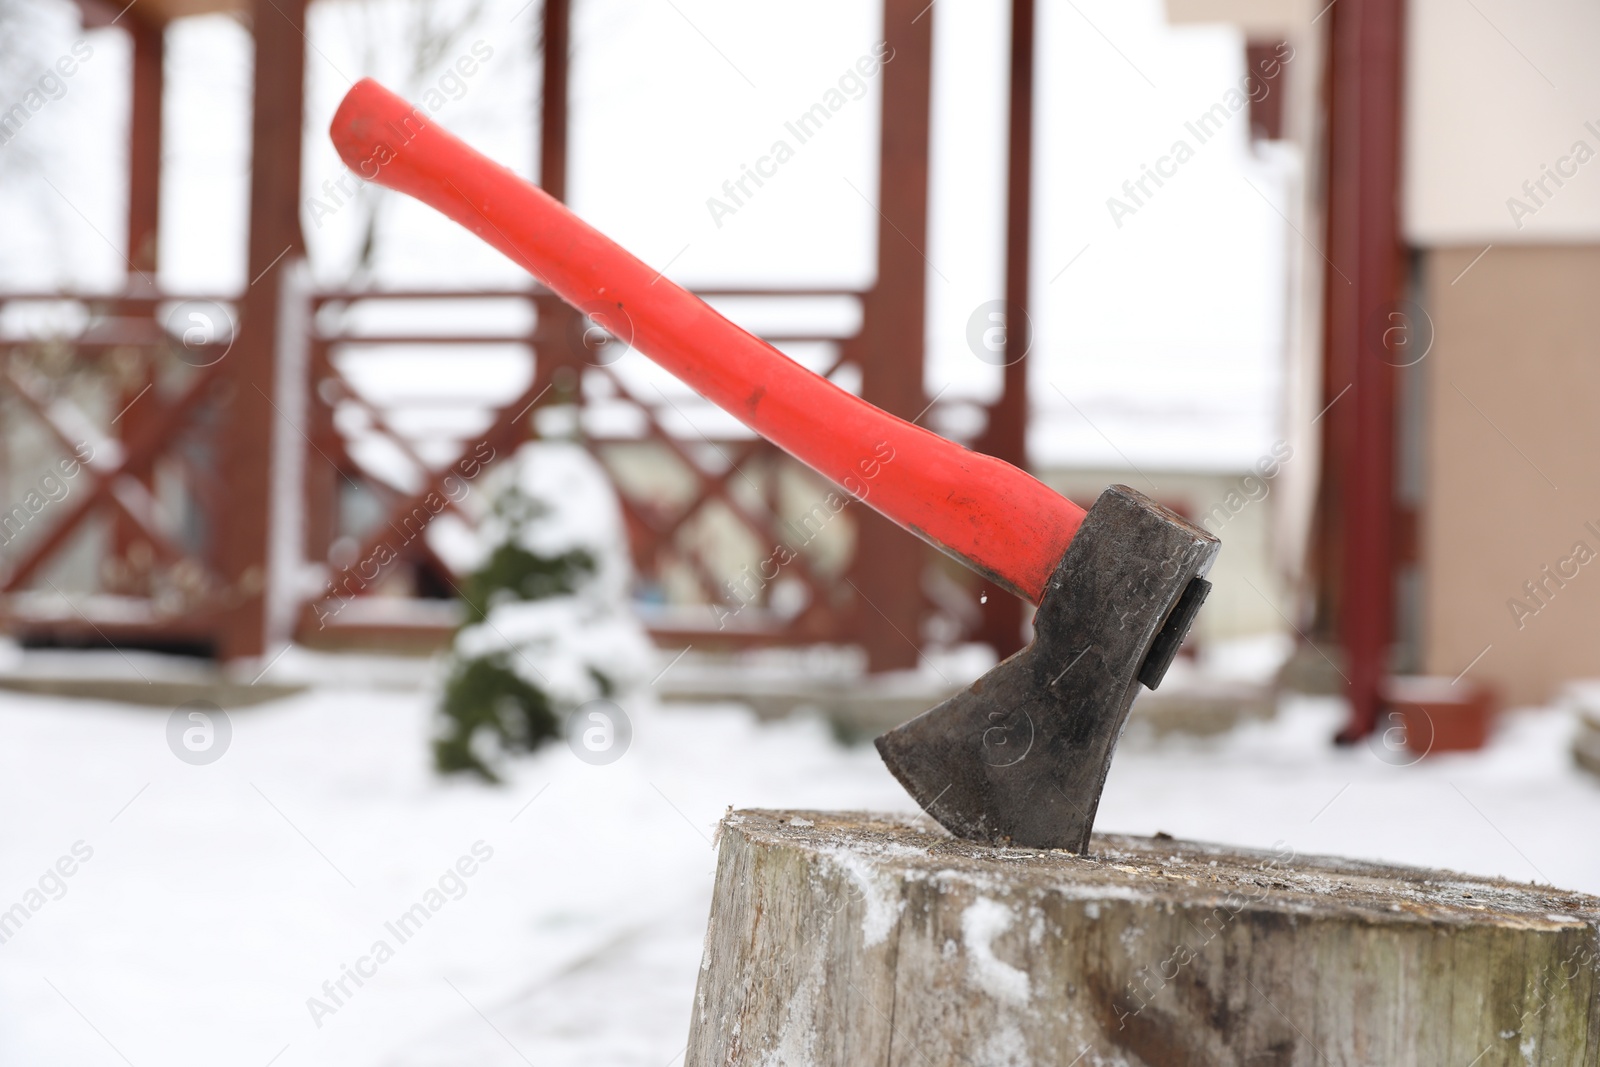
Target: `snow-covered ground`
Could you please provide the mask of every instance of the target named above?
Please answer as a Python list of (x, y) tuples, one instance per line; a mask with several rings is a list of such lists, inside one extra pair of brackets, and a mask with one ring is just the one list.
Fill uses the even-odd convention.
[[(9, 694), (0, 699), (0, 805), (0, 909), (21, 901), (64, 856), (70, 877), (45, 877), (43, 904), (0, 947), (0, 1064), (300, 1065), (569, 1064), (671, 1067), (684, 1047), (714, 864), (713, 825), (729, 804), (908, 809), (909, 802), (869, 748), (843, 748), (814, 720), (759, 725), (739, 707), (672, 709), (632, 706), (634, 743), (617, 763), (592, 767), (557, 745), (517, 764), (507, 787), (435, 779), (426, 765), (429, 690), (343, 686), (232, 713), (232, 741), (220, 761), (192, 767), (167, 748), (167, 711)], [(1209, 742), (1128, 740), (1113, 767), (1099, 828), (1362, 856), (1540, 880), (1600, 893), (1600, 853), (1580, 844), (1600, 813), (1600, 786), (1570, 768), (1570, 719), (1553, 710), (1510, 717), (1488, 752), (1398, 766), (1364, 746), (1336, 751), (1325, 743), (1340, 713), (1333, 701), (1293, 700), (1276, 721)], [(402, 942), (386, 925), (430, 899), (439, 908)], [(367, 975), (332, 999), (347, 966)], [(378, 940), (393, 951), (380, 962), (371, 954)], [(309, 997), (334, 1009), (312, 1014)]]

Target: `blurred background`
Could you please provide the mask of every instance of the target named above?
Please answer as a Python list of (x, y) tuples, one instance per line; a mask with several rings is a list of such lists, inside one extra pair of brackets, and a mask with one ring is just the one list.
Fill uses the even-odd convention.
[[(1136, 701), (1098, 827), (1435, 865), (1600, 892), (1600, 857), (1574, 843), (1600, 807), (1600, 540), (1600, 312), (1590, 294), (1600, 281), (1600, 13), (1573, 0), (1052, 0), (737, 4), (718, 0), (0, 0), (0, 792), (0, 1061), (8, 1063), (677, 1063), (686, 1038), (720, 815), (730, 805), (911, 808), (866, 741), (961, 688), (1030, 639), (1029, 607), (836, 492), (431, 209), (361, 182), (334, 154), (326, 128), (353, 81), (373, 76), (796, 361), (895, 414), (1024, 468), (1086, 508), (1112, 482), (1134, 487), (1221, 536), (1214, 591), (1167, 682)], [(422, 928), (393, 924), (420, 901)]]

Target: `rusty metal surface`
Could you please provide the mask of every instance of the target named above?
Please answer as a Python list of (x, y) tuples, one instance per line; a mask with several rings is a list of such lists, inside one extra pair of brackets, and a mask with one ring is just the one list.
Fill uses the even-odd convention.
[(928, 813), (959, 837), (989, 844), (1083, 851), (1087, 846), (1107, 771), (1139, 684), (1156, 687), (1210, 586), (1203, 580), (1221, 546), (1214, 536), (1125, 485), (1104, 490), (1063, 557), (1036, 615), (1034, 642), (984, 675), (963, 692), (876, 740), (888, 768)]
[[(1401, 0), (1361, 0), (1330, 11), (1326, 311), (1326, 397), (1329, 407), (1324, 474), (1334, 491), (1321, 499), (1330, 514), (1324, 528), (1334, 535), (1324, 547), (1323, 582), (1336, 581), (1337, 632), (1346, 658), (1345, 679), (1351, 710), (1342, 738), (1353, 741), (1373, 731), (1381, 708), (1380, 688), (1390, 663), (1395, 607), (1395, 370), (1406, 358), (1387, 349), (1391, 338), (1414, 328), (1397, 303), (1404, 290), (1404, 250), (1398, 207), (1403, 66), (1403, 5)], [(1332, 403), (1347, 389), (1350, 395), (1341, 403)]]

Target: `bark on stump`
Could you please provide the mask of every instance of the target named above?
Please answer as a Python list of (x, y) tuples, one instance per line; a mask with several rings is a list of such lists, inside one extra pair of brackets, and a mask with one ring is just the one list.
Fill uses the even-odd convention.
[(729, 814), (722, 825), (715, 893), (686, 1056), (686, 1067), (1001, 1064), (1186, 1065), (1600, 1065), (1600, 899), (1543, 887), (1435, 871), (1138, 837), (1095, 835), (1089, 855), (978, 846), (953, 839), (930, 821), (859, 813), (741, 811)]

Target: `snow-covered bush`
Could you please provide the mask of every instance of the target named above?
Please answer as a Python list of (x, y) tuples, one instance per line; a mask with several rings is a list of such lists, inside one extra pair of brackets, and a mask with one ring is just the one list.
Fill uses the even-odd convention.
[(600, 464), (579, 445), (568, 442), (530, 442), (486, 477), (493, 510), (478, 527), (476, 566), (463, 585), (467, 617), (453, 644), (434, 746), (435, 764), (441, 772), (470, 771), (497, 781), (496, 766), (510, 753), (530, 750), (561, 733), (564, 717), (589, 699), (619, 697), (645, 680), (654, 651), (627, 602), (631, 567), (615, 492)]

